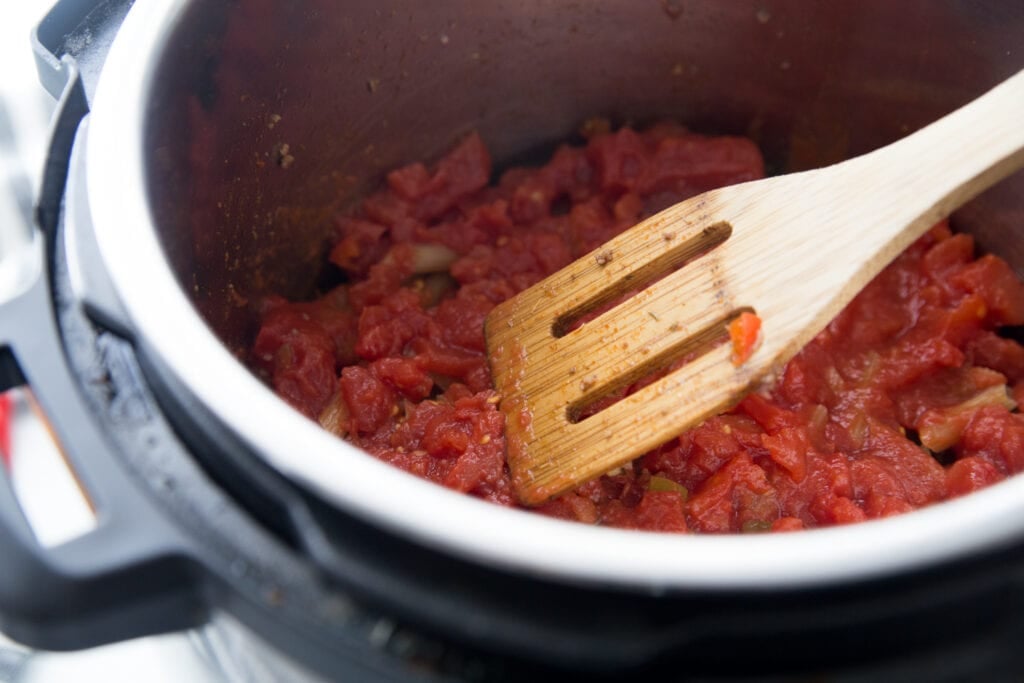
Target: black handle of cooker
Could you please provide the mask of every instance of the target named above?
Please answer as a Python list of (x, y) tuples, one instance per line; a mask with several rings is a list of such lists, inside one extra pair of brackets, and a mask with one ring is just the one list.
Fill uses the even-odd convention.
[(96, 510), (96, 527), (84, 535), (52, 548), (44, 548), (36, 539), (18, 503), (7, 468), (0, 469), (0, 629), (25, 644), (48, 649), (73, 649), (153, 633), (189, 627), (201, 622), (205, 616), (195, 590), (194, 574), (184, 540), (139, 492), (93, 419), (63, 353), (52, 306), (45, 262), (44, 237), (37, 231), (31, 240), (4, 260), (22, 274), (20, 291), (0, 306), (0, 389), (27, 384), (61, 441), (62, 449)]
[(38, 74), (41, 83), (55, 99), (60, 99), (71, 81), (69, 65), (73, 64), (81, 77), (90, 96), (113, 38), (134, 0), (58, 0), (32, 32), (31, 40)]
[(27, 645), (53, 650), (74, 649), (155, 633), (192, 627), (205, 620), (205, 606), (197, 593), (199, 584), (186, 541), (144, 496), (116, 456), (113, 447), (93, 418), (65, 356), (51, 292), (50, 261), (76, 130), (88, 110), (87, 85), (74, 59), (62, 45), (79, 30), (92, 30), (88, 19), (99, 10), (107, 21), (132, 4), (75, 0), (61, 0), (33, 34), (41, 80), (49, 90), (60, 94), (35, 215), (40, 228), (4, 259), (4, 267), (15, 274), (13, 290), (0, 305), (0, 391), (23, 385), (30, 387), (97, 514), (94, 529), (61, 545), (45, 548), (38, 542), (20, 506), (8, 470), (0, 467), (0, 630)]

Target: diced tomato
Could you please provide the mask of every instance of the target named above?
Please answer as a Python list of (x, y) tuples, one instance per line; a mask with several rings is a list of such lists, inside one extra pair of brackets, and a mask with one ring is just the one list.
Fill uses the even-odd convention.
[(684, 513), (683, 497), (678, 491), (647, 491), (635, 508), (626, 508), (622, 506), (608, 506), (602, 521), (610, 526), (657, 531), (684, 533), (689, 530)]
[(733, 364), (739, 366), (746, 362), (754, 352), (758, 343), (761, 326), (761, 319), (752, 312), (743, 312), (729, 324), (728, 329), (733, 349)]
[(966, 456), (953, 463), (946, 472), (946, 484), (948, 496), (953, 497), (960, 496), (984, 488), (1005, 478), (1004, 474), (990, 460), (977, 456)]
[(411, 400), (422, 400), (429, 396), (434, 383), (428, 374), (412, 358), (385, 357), (373, 362), (370, 367), (376, 376)]
[(413, 189), (406, 183), (396, 180), (395, 184), (404, 185), (405, 189), (416, 194), (413, 213), (420, 220), (430, 220), (440, 217), (455, 206), (460, 200), (485, 187), (490, 177), (491, 169), (490, 155), (478, 134), (473, 133), (440, 160), (430, 179), (422, 186)]
[[(740, 453), (731, 459), (692, 494), (686, 504), (688, 517), (695, 529), (707, 533), (720, 533), (739, 528), (756, 506), (759, 510), (753, 515), (757, 518), (765, 519), (767, 515), (777, 516), (777, 505), (764, 471), (753, 462), (748, 454)], [(764, 508), (765, 515), (759, 515), (760, 508)]]
[[(591, 121), (584, 146), (560, 146), (545, 166), (510, 169), (490, 188), (491, 158), (479, 135), (470, 134), (434, 164), (414, 162), (387, 174), (385, 186), (365, 199), (358, 210), (336, 216), (327, 272), (345, 281), (320, 296), (299, 304), (269, 296), (260, 306), (261, 325), (251, 349), (251, 364), (290, 404), (381, 459), (424, 479), (502, 505), (518, 504), (504, 457), (504, 417), (492, 388), (482, 324), (493, 307), (592, 250), (654, 212), (713, 187), (763, 177), (764, 163), (752, 141), (728, 136), (706, 137), (674, 124), (659, 124), (644, 132)], [(944, 220), (899, 255), (819, 334), (780, 371), (776, 383), (617, 470), (537, 507), (539, 513), (583, 523), (682, 533), (789, 531), (890, 516), (976, 490), (1024, 469), (1024, 419), (1014, 407), (1024, 399), (1024, 346), (999, 334), (999, 326), (1024, 324), (1024, 286), (1006, 262), (992, 255), (975, 258), (973, 238), (952, 233)], [(741, 366), (756, 353), (762, 320), (745, 311), (728, 326), (734, 362)], [(444, 246), (446, 273), (423, 265), (421, 245)], [(589, 415), (653, 381), (647, 376), (590, 407)]]
[(385, 237), (388, 229), (384, 226), (370, 221), (348, 217), (343, 217), (336, 220), (338, 240), (329, 254), (329, 261), (352, 275), (359, 276), (365, 275), (371, 266), (383, 257), (391, 243)]
[(791, 517), (782, 517), (771, 523), (771, 530), (777, 532), (794, 531), (803, 530), (805, 527), (803, 523), (799, 518)]
[(363, 367), (354, 365), (343, 369), (340, 379), (341, 393), (348, 407), (348, 411), (352, 419), (352, 425), (357, 433), (368, 433), (373, 432), (385, 424), (389, 418), (398, 412), (397, 398), (394, 391), (373, 372)]
[(978, 294), (986, 304), (988, 318), (997, 325), (1024, 325), (1024, 285), (1005, 261), (988, 253), (965, 267), (952, 278), (953, 283), (972, 293)]
[(253, 346), (253, 362), (269, 379), (276, 392), (297, 409), (310, 417), (316, 417), (334, 392), (337, 379), (336, 366), (337, 345), (322, 326), (308, 315), (286, 306), (271, 311), (266, 317)]
[(772, 435), (767, 434), (762, 437), (762, 442), (767, 449), (772, 460), (785, 469), (793, 480), (798, 483), (804, 480), (807, 474), (807, 456), (812, 450), (805, 427), (787, 427)]
[(592, 500), (575, 492), (569, 492), (535, 508), (538, 513), (562, 519), (592, 524), (598, 522), (598, 512), (597, 507)]
[(678, 188), (683, 184), (693, 188), (695, 194), (717, 187), (758, 179), (764, 176), (763, 162), (759, 149), (748, 139), (724, 136), (712, 138), (694, 135), (664, 137), (656, 143), (652, 162), (645, 166), (645, 173), (639, 185), (642, 194), (652, 194), (669, 188)]
[(936, 282), (942, 283), (951, 274), (961, 269), (973, 260), (974, 254), (974, 239), (968, 234), (958, 234), (938, 242), (925, 253), (921, 260), (921, 268)]
[(1002, 471), (1011, 474), (1024, 471), (1024, 415), (1009, 412), (1006, 408), (993, 406), (980, 407), (963, 431), (962, 440), (956, 445), (961, 457), (975, 455), (987, 459)]
[(587, 147), (588, 158), (594, 167), (596, 179), (602, 192), (618, 194), (637, 189), (647, 171), (647, 167), (651, 160), (650, 150), (640, 135), (629, 128), (624, 128), (616, 132), (592, 138)]
[(1018, 382), (1024, 378), (1024, 346), (1011, 339), (1004, 338), (991, 331), (983, 331), (969, 341), (967, 345), (967, 352), (968, 360), (974, 365), (992, 369), (1006, 376), (1010, 382)]

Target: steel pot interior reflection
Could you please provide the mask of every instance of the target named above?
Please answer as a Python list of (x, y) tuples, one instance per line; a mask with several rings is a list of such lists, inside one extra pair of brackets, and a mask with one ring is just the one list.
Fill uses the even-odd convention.
[[(410, 161), (435, 157), (463, 134), (477, 129), (501, 165), (540, 158), (595, 114), (637, 124), (672, 118), (700, 132), (748, 134), (760, 145), (773, 172), (824, 165), (890, 142), (953, 109), (1020, 69), (1024, 6), (999, 2), (884, 2), (843, 3), (630, 1), (560, 2), (554, 0), (407, 2), (255, 2), (235, 4), (177, 0), (134, 7), (107, 60), (89, 125), (88, 199), (102, 256), (151, 364), (186, 389), (273, 466), (342, 509), (414, 538), (483, 562), (573, 581), (653, 587), (768, 588), (861, 578), (928, 564), (1018, 539), (1024, 532), (1024, 479), (1015, 479), (961, 500), (883, 522), (772, 537), (677, 537), (584, 527), (497, 508), (416, 480), (331, 437), (278, 400), (236, 360), (255, 332), (253, 302), (270, 291), (300, 298), (315, 288), (331, 228), (330, 216), (378, 184), (386, 170)], [(960, 212), (957, 223), (1020, 270), (1024, 263), (1018, 232), (1024, 229), (1024, 176), (1017, 174)]]

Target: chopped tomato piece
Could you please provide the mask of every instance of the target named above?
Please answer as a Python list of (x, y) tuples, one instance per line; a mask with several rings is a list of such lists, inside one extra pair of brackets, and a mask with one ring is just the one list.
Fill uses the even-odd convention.
[(758, 343), (761, 326), (761, 319), (752, 312), (743, 312), (729, 324), (728, 329), (733, 349), (733, 363), (738, 366), (746, 362), (753, 353)]

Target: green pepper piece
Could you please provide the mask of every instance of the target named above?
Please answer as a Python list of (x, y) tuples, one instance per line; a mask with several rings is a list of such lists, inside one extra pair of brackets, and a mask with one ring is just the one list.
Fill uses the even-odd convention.
[(684, 486), (668, 478), (660, 476), (651, 476), (648, 486), (648, 490), (653, 491), (673, 491), (679, 493), (684, 501), (688, 498), (688, 489)]
[(744, 533), (763, 533), (771, 530), (772, 524), (766, 520), (748, 520), (742, 524), (741, 531)]

